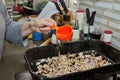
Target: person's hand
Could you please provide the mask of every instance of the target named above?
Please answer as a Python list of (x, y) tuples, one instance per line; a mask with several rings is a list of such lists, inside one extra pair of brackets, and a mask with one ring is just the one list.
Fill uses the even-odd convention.
[(46, 34), (50, 32), (51, 30), (51, 26), (55, 25), (57, 23), (55, 21), (50, 18), (46, 18), (44, 19), (38, 19), (34, 21), (28, 22), (23, 24), (22, 29), (22, 36), (25, 37), (32, 33), (33, 32), (40, 32), (41, 34), (41, 32)]
[(56, 22), (50, 18), (46, 18), (44, 19), (38, 19), (33, 22), (31, 22), (31, 28), (33, 31), (45, 33), (45, 34), (49, 33), (51, 29), (50, 26), (52, 26), (56, 24)]

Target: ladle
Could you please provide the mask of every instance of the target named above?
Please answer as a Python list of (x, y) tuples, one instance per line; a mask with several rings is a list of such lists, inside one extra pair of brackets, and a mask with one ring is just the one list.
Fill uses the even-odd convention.
[(68, 25), (64, 25), (59, 27), (55, 25), (51, 27), (51, 28), (56, 30), (56, 36), (59, 40), (63, 42), (66, 41), (70, 40), (71, 39), (73, 34), (72, 27)]

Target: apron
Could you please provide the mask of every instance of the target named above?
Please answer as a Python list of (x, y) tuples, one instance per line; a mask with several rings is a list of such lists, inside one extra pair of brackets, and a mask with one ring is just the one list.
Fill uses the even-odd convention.
[(3, 50), (4, 39), (5, 33), (5, 21), (1, 13), (0, 14), (0, 59), (1, 61)]

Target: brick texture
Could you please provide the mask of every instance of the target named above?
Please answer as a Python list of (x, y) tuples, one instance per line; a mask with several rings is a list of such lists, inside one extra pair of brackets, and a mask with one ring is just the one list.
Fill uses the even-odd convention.
[(95, 18), (95, 22), (94, 26), (99, 28), (103, 31), (102, 32), (107, 29), (113, 31), (112, 44), (118, 48), (119, 50), (120, 48), (120, 0), (80, 0), (80, 9), (84, 9), (89, 8), (91, 12), (92, 11), (97, 11), (97, 14)]

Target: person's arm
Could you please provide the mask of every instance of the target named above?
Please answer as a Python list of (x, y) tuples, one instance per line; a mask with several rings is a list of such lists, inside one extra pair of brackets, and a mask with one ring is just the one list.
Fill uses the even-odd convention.
[(22, 32), (21, 33), (22, 26), (23, 24), (17, 22), (13, 22), (10, 18), (7, 12), (7, 10), (5, 6), (2, 2), (2, 0), (0, 0), (0, 12), (2, 15), (5, 21), (5, 39), (14, 43), (21, 43), (23, 41)]
[(1, 11), (3, 15), (3, 16), (5, 19), (6, 28), (5, 33), (5, 39), (14, 43), (22, 43), (23, 42), (23, 38), (28, 36), (28, 35), (34, 31), (38, 32), (47, 33), (51, 30), (49, 26), (51, 26), (55, 24), (55, 22), (51, 19), (46, 19), (36, 20), (33, 22), (28, 22), (23, 24), (16, 22), (14, 22), (12, 21), (7, 13), (7, 10), (3, 4), (1, 3), (3, 6), (1, 7), (3, 7)]
[(50, 33), (51, 28), (49, 27), (52, 26), (56, 24), (55, 21), (51, 20), (53, 19), (47, 18), (43, 18), (45, 19), (38, 19), (34, 21), (28, 22), (24, 24), (23, 23), (22, 30), (22, 36), (25, 37), (29, 35), (31, 33), (35, 31), (38, 32), (42, 33), (40, 32), (47, 34), (49, 31)]

